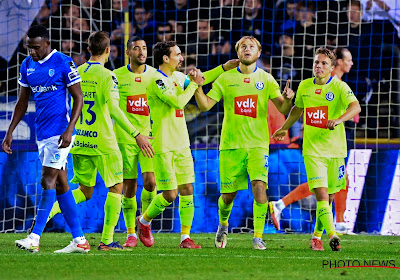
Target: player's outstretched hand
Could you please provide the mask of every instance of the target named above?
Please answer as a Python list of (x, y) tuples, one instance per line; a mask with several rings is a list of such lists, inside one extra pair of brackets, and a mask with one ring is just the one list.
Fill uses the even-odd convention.
[(284, 130), (281, 128), (276, 131), (275, 132), (272, 136), (272, 138), (278, 141), (283, 141), (288, 131), (289, 130)]
[(332, 120), (328, 120), (327, 124), (327, 128), (331, 130), (333, 130), (335, 127), (336, 126), (342, 123), (342, 121), (338, 119), (334, 119)]
[(286, 85), (282, 94), (285, 99), (289, 99), (289, 100), (293, 99), (294, 95), (294, 91), (290, 88), (290, 79), (288, 79)]
[(239, 59), (232, 59), (223, 64), (223, 67), (225, 71), (227, 71), (235, 68), (239, 66)]
[(59, 139), (58, 142), (58, 148), (66, 148), (71, 144), (72, 138), (72, 133), (70, 132), (65, 132), (61, 134)]
[(8, 154), (12, 154), (12, 151), (10, 147), (11, 147), (12, 137), (11, 135), (7, 135), (6, 133), (6, 136), (3, 141), (2, 144), (3, 151)]
[(139, 134), (139, 135), (135, 137), (137, 144), (142, 151), (143, 155), (146, 157), (152, 158), (154, 154), (154, 150), (149, 141), (149, 139), (154, 139), (154, 137), (146, 136)]

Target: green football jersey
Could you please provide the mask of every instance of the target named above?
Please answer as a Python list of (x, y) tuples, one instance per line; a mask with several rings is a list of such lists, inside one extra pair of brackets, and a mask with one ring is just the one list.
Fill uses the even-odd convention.
[(182, 149), (190, 146), (189, 137), (183, 109), (184, 107), (191, 98), (198, 87), (194, 82), (190, 82), (184, 90), (185, 81), (187, 76), (180, 72), (176, 71), (169, 77), (158, 69), (153, 76), (151, 81), (147, 89), (149, 108), (150, 106), (150, 114), (152, 122), (152, 135), (154, 139), (152, 143), (155, 153), (162, 153)]
[(220, 150), (247, 148), (264, 148), (269, 149), (269, 135), (267, 119), (268, 111), (268, 100), (281, 96), (279, 85), (271, 75), (263, 70), (258, 68), (251, 74), (245, 74), (241, 73), (239, 67), (224, 73), (215, 81), (211, 90), (208, 94), (209, 97), (218, 102), (222, 97), (224, 100), (224, 116), (220, 144)]
[(99, 155), (111, 153), (119, 150), (117, 143), (115, 134), (113, 130), (113, 125), (109, 110), (106, 102), (111, 99), (119, 99), (118, 86), (118, 81), (113, 72), (107, 69), (101, 64), (97, 62), (90, 62), (90, 61), (78, 67), (78, 71), (82, 79), (81, 85), (83, 96), (83, 106), (82, 113), (76, 124), (76, 128), (77, 134), (71, 150), (71, 154)]
[(357, 100), (349, 86), (336, 78), (331, 77), (325, 85), (319, 85), (315, 84), (315, 78), (310, 78), (305, 80), (300, 83), (296, 96), (295, 105), (300, 108), (304, 108), (304, 126), (303, 155), (334, 158), (343, 158), (347, 157), (347, 148), (345, 130), (343, 123), (337, 126), (333, 130), (327, 129), (327, 121), (333, 119), (337, 119), (345, 113), (349, 104)]
[[(118, 80), (118, 86), (120, 99), (119, 104), (121, 109), (134, 127), (138, 129), (142, 135), (149, 136), (151, 128), (150, 125), (150, 115), (147, 96), (146, 89), (152, 79), (156, 69), (145, 64), (145, 71), (141, 74), (136, 74), (131, 71), (129, 64), (114, 70), (114, 72)], [(133, 137), (116, 123), (115, 122), (114, 129), (118, 143), (125, 143), (136, 144), (135, 138)]]

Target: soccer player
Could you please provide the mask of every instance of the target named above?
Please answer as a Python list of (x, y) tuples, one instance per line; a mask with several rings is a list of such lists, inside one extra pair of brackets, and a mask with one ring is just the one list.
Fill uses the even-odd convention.
[(190, 237), (190, 233), (194, 212), (193, 193), (194, 171), (193, 160), (190, 149), (189, 137), (183, 110), (200, 84), (213, 82), (222, 72), (236, 66), (238, 61), (229, 61), (223, 65), (204, 73), (196, 69), (191, 70), (187, 76), (178, 71), (182, 65), (183, 59), (180, 49), (175, 42), (168, 41), (155, 44), (153, 50), (154, 61), (160, 67), (153, 76), (147, 89), (147, 94), (150, 110), (150, 115), (152, 122), (152, 134), (154, 138), (153, 144), (155, 152), (153, 160), (157, 189), (162, 191), (152, 201), (145, 212), (137, 221), (137, 232), (140, 240), (145, 246), (150, 247), (155, 243), (151, 232), (150, 225), (151, 221), (176, 199), (179, 190), (179, 211), (181, 223), (181, 239), (180, 248), (201, 249)]
[(330, 205), (336, 193), (346, 187), (344, 159), (347, 155), (347, 149), (345, 133), (343, 122), (349, 120), (361, 111), (359, 103), (347, 84), (331, 76), (335, 63), (335, 54), (327, 48), (318, 48), (315, 53), (313, 68), (315, 78), (310, 78), (301, 82), (298, 89), (295, 104), (282, 128), (278, 129), (272, 136), (277, 140), (281, 140), (286, 135), (288, 130), (300, 117), (304, 110), (304, 132), (303, 153), (309, 187), (310, 191), (315, 193), (317, 201), (317, 214), (315, 228), (310, 247), (314, 250), (324, 250), (321, 237), (325, 228), (330, 239), (329, 245), (333, 251), (341, 251), (340, 239), (337, 235), (334, 227), (332, 211)]
[(91, 55), (89, 61), (77, 68), (82, 78), (82, 86), (84, 105), (83, 112), (76, 126), (78, 132), (71, 151), (73, 156), (74, 177), (71, 182), (79, 183), (80, 196), (84, 199), (85, 193), (91, 196), (96, 180), (96, 175), (98, 170), (109, 190), (104, 208), (105, 214), (101, 242), (97, 250), (120, 250), (124, 248), (117, 242), (113, 242), (113, 234), (120, 215), (123, 184), (123, 169), (122, 158), (113, 129), (112, 119), (130, 136), (135, 138), (137, 143), (143, 154), (149, 157), (153, 157), (153, 150), (148, 140), (148, 136), (143, 135), (133, 126), (119, 107), (118, 81), (114, 73), (104, 67), (104, 63), (108, 60), (110, 52), (110, 39), (108, 33), (103, 31), (91, 33), (88, 40), (88, 49)]
[[(281, 199), (277, 201), (273, 201), (269, 202), (269, 208), (273, 224), (276, 229), (280, 231), (280, 219), (282, 210), (292, 203), (314, 194), (309, 189), (308, 182), (301, 184)], [(337, 194), (336, 192), (334, 199), (335, 203), (336, 225), (335, 223), (336, 232), (342, 234), (354, 234), (345, 227), (344, 214), (346, 208), (346, 204), (348, 189), (348, 183), (347, 172), (346, 174), (346, 188), (341, 190)], [(331, 74), (334, 77), (340, 80), (345, 73), (349, 73), (353, 64), (351, 52), (344, 48), (338, 48), (333, 51), (336, 55), (336, 61), (335, 66)], [(357, 115), (354, 119), (355, 122)], [(347, 123), (351, 122), (350, 119)]]
[[(71, 230), (73, 241), (63, 249), (55, 251), (55, 253), (87, 253), (90, 249), (89, 244), (85, 238), (78, 218), (76, 205), (68, 184), (66, 169), (67, 157), (76, 133), (74, 129), (76, 123), (82, 110), (82, 93), (80, 85), (81, 79), (71, 58), (57, 51), (51, 49), (48, 30), (44, 26), (39, 25), (29, 28), (27, 35), (27, 45), (29, 56), (22, 62), (18, 82), (21, 86), (20, 95), (13, 114), (12, 120), (2, 144), (2, 148), (7, 154), (11, 154), (12, 133), (25, 114), (31, 92), (36, 105), (36, 114), (35, 125), (39, 155), (42, 165), (41, 183), (43, 190), (38, 206), (36, 223), (32, 231), (27, 238), (15, 241), (16, 247), (35, 253), (39, 251), (40, 238), (46, 224), (47, 218), (55, 200), (57, 199), (66, 221)], [(70, 112), (70, 96), (73, 96), (73, 108)]]
[[(113, 70), (119, 82), (118, 84), (120, 99), (119, 104), (121, 109), (132, 124), (141, 131), (142, 135), (150, 136), (150, 115), (146, 93), (146, 89), (156, 71), (156, 69), (146, 64), (147, 54), (147, 46), (145, 41), (139, 36), (132, 36), (127, 43), (126, 55), (130, 57), (130, 63), (126, 66)], [(115, 124), (114, 129), (123, 160), (123, 187), (122, 208), (128, 235), (124, 247), (135, 247), (137, 244), (137, 237), (135, 231), (135, 224), (137, 208), (136, 193), (137, 189), (138, 163), (140, 164), (143, 180), (143, 189), (141, 194), (142, 212), (143, 214), (156, 194), (156, 188), (152, 158), (143, 156), (134, 138), (117, 124)]]
[(250, 178), (254, 199), (253, 205), (254, 217), (254, 228), (253, 249), (266, 250), (266, 245), (262, 239), (268, 205), (266, 190), (268, 179), (269, 136), (267, 119), (268, 111), (268, 103), (270, 98), (280, 113), (287, 114), (292, 106), (293, 91), (289, 87), (288, 81), (282, 95), (279, 85), (271, 75), (256, 66), (256, 62), (261, 53), (261, 46), (258, 40), (251, 36), (244, 36), (236, 43), (235, 47), (240, 63), (238, 67), (224, 73), (215, 81), (211, 90), (206, 96), (200, 87), (195, 94), (198, 105), (201, 110), (206, 111), (212, 108), (222, 97), (224, 101), (224, 117), (222, 129), (220, 148), (220, 161), (221, 195), (218, 200), (219, 216), (219, 224), (215, 239), (215, 247), (224, 249), (227, 243), (228, 227), (228, 221), (237, 192), (248, 188), (248, 173)]

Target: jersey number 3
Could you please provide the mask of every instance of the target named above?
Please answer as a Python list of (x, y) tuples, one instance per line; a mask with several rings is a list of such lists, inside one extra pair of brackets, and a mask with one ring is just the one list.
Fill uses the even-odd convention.
[[(91, 116), (90, 122), (89, 120), (85, 120), (85, 123), (88, 125), (92, 125), (96, 120), (96, 115), (94, 111), (90, 109), (94, 106), (95, 102), (93, 101), (84, 101), (84, 105), (88, 105), (87, 113)], [(82, 111), (81, 116), (80, 124), (83, 124), (83, 113)]]

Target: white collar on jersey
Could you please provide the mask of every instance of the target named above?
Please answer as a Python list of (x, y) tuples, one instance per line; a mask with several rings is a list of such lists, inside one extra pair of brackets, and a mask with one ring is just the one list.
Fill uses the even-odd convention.
[(55, 49), (50, 53), (50, 54), (43, 59), (38, 61), (41, 65), (42, 64), (51, 58), (52, 55), (58, 51)]

